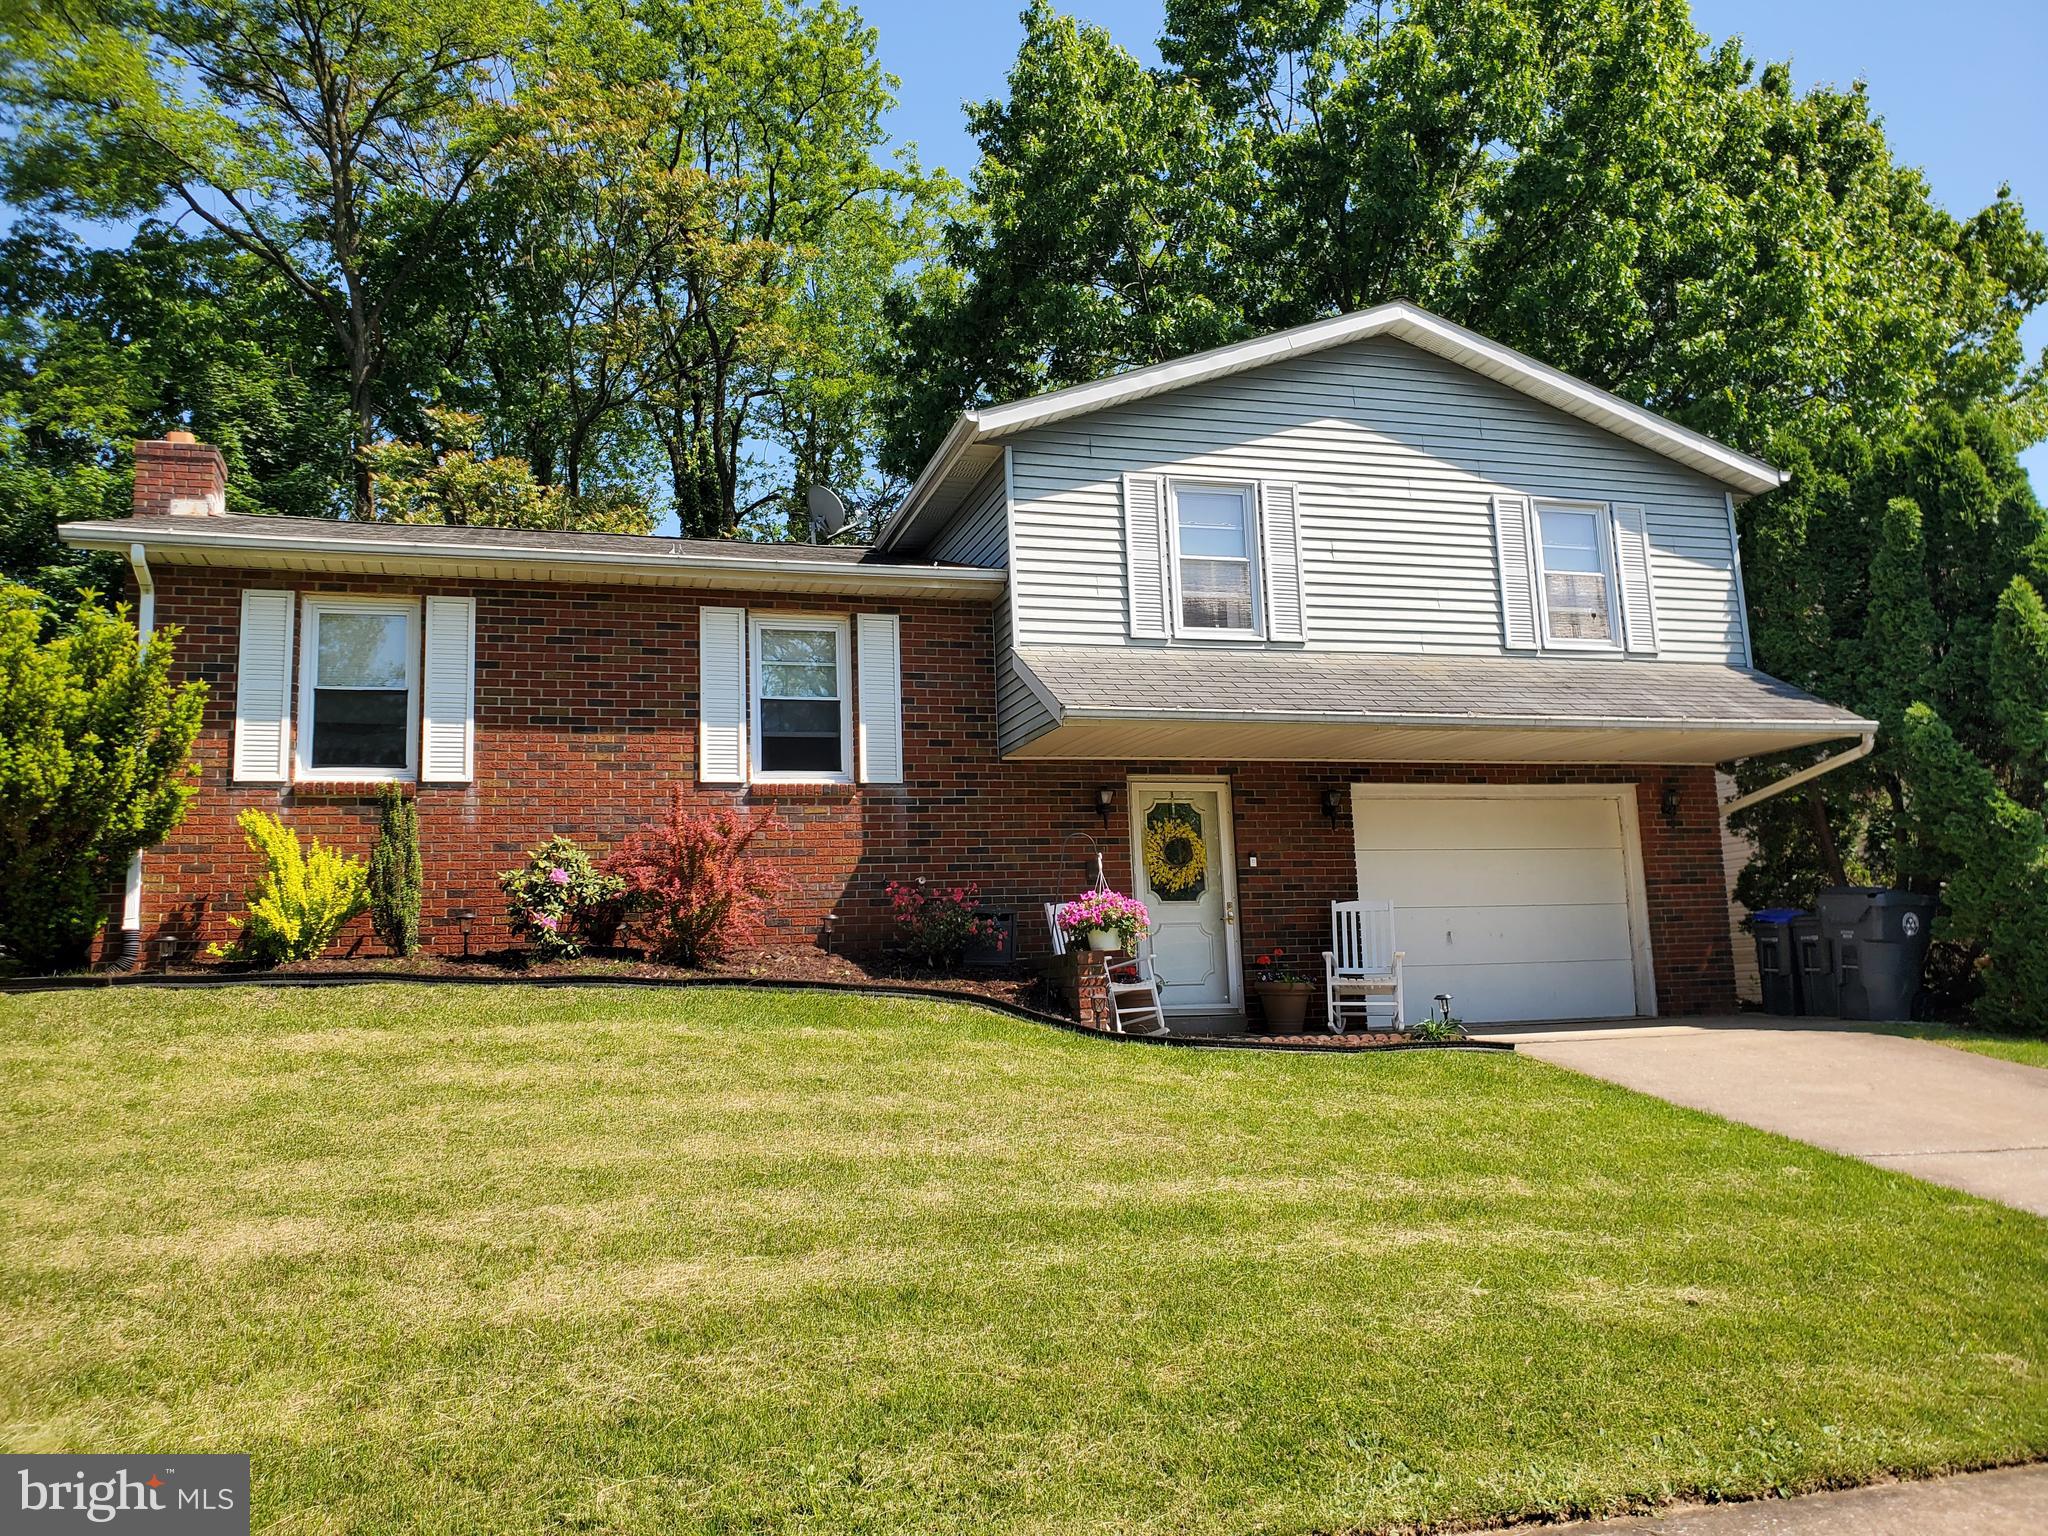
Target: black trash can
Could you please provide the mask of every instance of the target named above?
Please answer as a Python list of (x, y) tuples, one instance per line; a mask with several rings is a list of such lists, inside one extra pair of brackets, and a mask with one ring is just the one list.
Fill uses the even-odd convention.
[(1762, 909), (1751, 914), (1751, 924), (1756, 948), (1764, 1011), (1773, 1015), (1790, 1016), (1800, 1012), (1797, 968), (1792, 934), (1794, 921), (1808, 917), (1802, 908)]
[(1834, 975), (1841, 1017), (1862, 1020), (1908, 1020), (1918, 997), (1937, 903), (1935, 897), (1879, 888), (1831, 888), (1820, 891), (1817, 903), (1824, 935), (1833, 948)]
[(1834, 950), (1819, 916), (1801, 914), (1791, 925), (1792, 948), (1799, 985), (1799, 1012), (1805, 1016), (1835, 1017), (1840, 1015), (1839, 994), (1834, 973)]

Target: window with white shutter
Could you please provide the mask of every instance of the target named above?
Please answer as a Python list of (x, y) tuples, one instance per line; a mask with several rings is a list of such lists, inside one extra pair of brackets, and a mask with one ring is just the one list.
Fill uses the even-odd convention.
[(856, 616), (857, 684), (859, 699), (859, 778), (868, 783), (902, 783), (904, 776), (901, 669), (901, 620), (894, 614), (863, 613)]
[(469, 782), (474, 776), (475, 599), (467, 596), (430, 596), (425, 599), (421, 742), (421, 779), (430, 782)]
[(1657, 650), (1656, 619), (1645, 509), (1641, 505), (1618, 503), (1612, 507), (1614, 549), (1626, 650), (1633, 654), (1654, 654)]
[(233, 775), (238, 782), (284, 782), (290, 779), (292, 749), (291, 704), (292, 648), (296, 595), (291, 591), (249, 589), (242, 593), (236, 682)]
[(746, 610), (737, 608), (705, 607), (700, 609), (698, 760), (698, 776), (702, 783), (744, 784), (747, 777), (747, 717)]
[(1292, 483), (1267, 481), (1261, 485), (1261, 542), (1265, 558), (1266, 638), (1276, 641), (1300, 641), (1306, 639), (1304, 573), (1298, 490)]
[(1502, 494), (1492, 498), (1502, 616), (1503, 647), (1509, 650), (1536, 650), (1539, 645), (1536, 586), (1530, 503), (1526, 497)]
[(1168, 635), (1169, 582), (1167, 568), (1169, 542), (1166, 528), (1164, 483), (1160, 476), (1127, 474), (1123, 480), (1124, 521), (1127, 573), (1128, 628), (1132, 638), (1163, 639)]

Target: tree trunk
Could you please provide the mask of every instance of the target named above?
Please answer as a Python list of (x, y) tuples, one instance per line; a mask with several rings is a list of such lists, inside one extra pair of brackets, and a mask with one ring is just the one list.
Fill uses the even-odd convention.
[(1824, 868), (1834, 886), (1846, 886), (1848, 881), (1828, 817), (1824, 792), (1818, 784), (1809, 784), (1805, 796), (1810, 820)]

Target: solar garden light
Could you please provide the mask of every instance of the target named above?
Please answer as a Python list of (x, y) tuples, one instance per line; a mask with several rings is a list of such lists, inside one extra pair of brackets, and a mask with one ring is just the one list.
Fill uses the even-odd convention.
[(1451, 995), (1447, 993), (1440, 993), (1435, 995), (1433, 1001), (1437, 1008), (1440, 1021), (1447, 1024), (1451, 1017)]
[(472, 927), (476, 917), (476, 909), (465, 907), (454, 909), (451, 915), (460, 928), (463, 941), (462, 955), (465, 960), (470, 957), (470, 938)]
[(166, 968), (171, 965), (182, 942), (180, 936), (174, 933), (161, 935), (156, 941), (160, 964)]

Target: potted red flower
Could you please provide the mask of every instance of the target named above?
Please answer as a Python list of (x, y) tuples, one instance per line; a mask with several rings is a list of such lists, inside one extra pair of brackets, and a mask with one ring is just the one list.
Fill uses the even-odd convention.
[(1268, 1032), (1276, 1034), (1295, 1034), (1303, 1029), (1309, 1005), (1316, 991), (1315, 981), (1289, 960), (1284, 950), (1276, 948), (1255, 956), (1254, 986), (1260, 999)]

